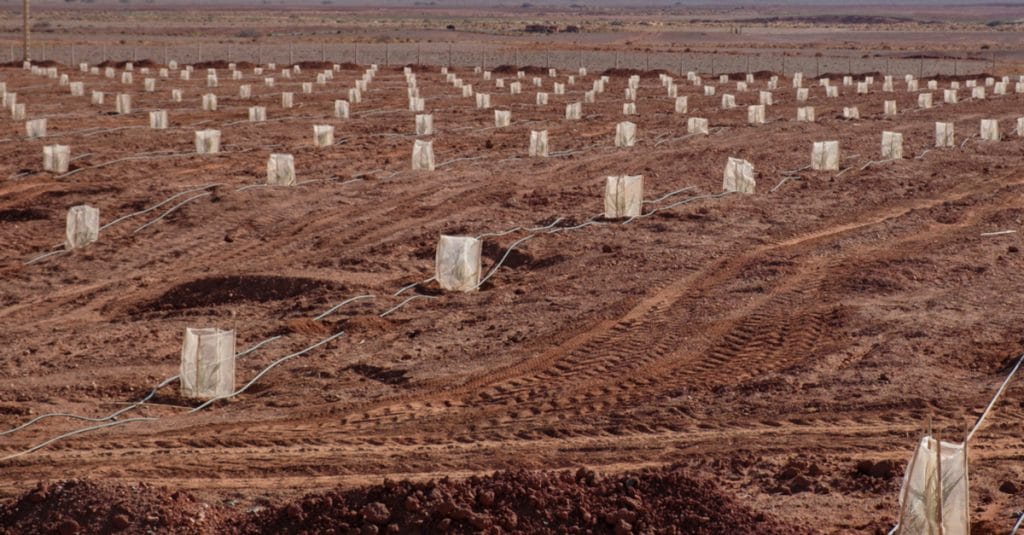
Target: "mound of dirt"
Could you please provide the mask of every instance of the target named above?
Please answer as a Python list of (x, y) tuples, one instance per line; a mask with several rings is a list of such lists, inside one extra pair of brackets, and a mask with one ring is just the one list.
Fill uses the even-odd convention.
[(50, 484), (40, 483), (35, 490), (28, 492), (12, 503), (0, 506), (0, 534), (53, 534), (70, 535), (78, 533), (144, 533), (148, 532), (199, 533), (217, 532), (216, 526), (224, 525), (223, 517), (219, 511), (185, 493), (169, 491), (144, 485), (116, 485), (89, 481), (68, 480)]
[(577, 472), (505, 472), (459, 481), (446, 479), (421, 483), (387, 481), (382, 485), (316, 494), (263, 511), (251, 512), (201, 502), (189, 494), (139, 484), (130, 486), (73, 480), (41, 485), (10, 504), (0, 505), (0, 533), (143, 533), (150, 532), (199, 533), (474, 533), (487, 530), (496, 533), (663, 533), (711, 534), (726, 533), (791, 534), (805, 532), (743, 506), (708, 483), (692, 479), (677, 466), (605, 478), (581, 467)]
[(605, 70), (600, 74), (611, 77), (627, 77), (635, 75), (639, 76), (642, 78), (656, 78), (663, 74), (673, 75), (673, 73), (663, 69), (646, 70), (627, 68), (611, 68)]
[(388, 482), (380, 486), (308, 496), (298, 501), (253, 517), (245, 529), (265, 533), (322, 532), (330, 527), (339, 533), (472, 533), (487, 530), (497, 533), (761, 533), (799, 533), (800, 529), (784, 525), (737, 503), (710, 484), (690, 479), (678, 466), (610, 477), (602, 477), (582, 468), (575, 472), (502, 472), (486, 477), (475, 477), (462, 481), (443, 480), (424, 483)]

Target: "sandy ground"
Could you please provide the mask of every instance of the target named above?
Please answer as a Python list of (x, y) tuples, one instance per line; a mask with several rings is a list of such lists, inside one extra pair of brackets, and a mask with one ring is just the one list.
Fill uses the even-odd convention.
[[(75, 477), (185, 489), (208, 500), (265, 503), (332, 487), (483, 474), (502, 469), (590, 468), (605, 475), (676, 462), (757, 512), (829, 534), (884, 531), (894, 522), (902, 468), (918, 438), (928, 431), (956, 440), (971, 426), (1024, 346), (1019, 298), (1024, 286), (1020, 233), (983, 237), (981, 233), (1020, 229), (1024, 210), (1023, 146), (1014, 132), (1020, 95), (941, 103), (942, 80), (932, 109), (922, 110), (899, 78), (894, 93), (857, 94), (848, 86), (833, 100), (815, 85), (808, 104), (817, 107), (817, 123), (796, 123), (795, 91), (782, 79), (764, 125), (746, 125), (746, 111), (767, 79), (740, 93), (730, 81), (712, 98), (677, 78), (690, 110), (676, 115), (655, 74), (643, 76), (637, 104), (638, 145), (625, 150), (612, 146), (627, 79), (617, 74), (579, 122), (564, 121), (564, 104), (579, 101), (598, 73), (579, 78), (546, 106), (535, 106), (530, 74), (516, 96), (467, 70), (457, 73), (478, 91), (491, 91), (493, 108), (513, 110), (512, 126), (495, 130), (492, 110), (478, 110), (433, 67), (416, 74), (435, 123), (436, 172), (409, 171), (414, 126), (400, 69), (382, 70), (348, 121), (332, 117), (333, 104), (363, 71), (344, 70), (306, 96), (298, 86), (319, 72), (311, 66), (269, 88), (248, 67), (241, 82), (221, 71), (219, 88), (206, 88), (202, 68), (188, 81), (158, 79), (156, 93), (144, 93), (138, 71), (133, 84), (71, 71), (88, 95), (74, 98), (55, 81), (7, 67), (0, 75), (33, 117), (48, 118), (47, 139), (26, 140), (22, 122), (0, 119), (0, 242), (0, 305), (0, 425), (5, 431), (47, 412), (102, 417), (127, 405), (176, 372), (184, 327), (235, 328), (239, 351), (278, 335), (237, 362), (239, 387), (275, 360), (339, 333), (344, 334), (272, 369), (244, 394), (194, 414), (171, 382), (147, 404), (120, 416), (116, 426), (78, 435), (3, 463), (0, 492), (13, 498), (42, 480)], [(1018, 381), (971, 443), (972, 511), (976, 533), (1005, 533), (1020, 505), (1022, 388)], [(506, 261), (478, 293), (449, 294), (429, 282), (395, 293), (432, 275), (437, 235), (501, 233), (485, 237), (484, 268)], [(24, 265), (62, 240), (66, 208), (84, 203), (99, 207), (104, 224), (208, 184), (216, 184), (114, 224), (87, 248)], [(644, 174), (647, 218), (568, 229), (601, 213), (605, 175)], [(92, 423), (56, 416), (0, 438), (0, 458)], [(757, 167), (757, 194), (715, 197), (729, 156), (746, 158)], [(787, 172), (808, 165), (812, 141), (840, 140), (844, 173), (802, 171), (773, 191)], [(263, 182), (269, 153), (294, 153), (300, 186), (238, 189)], [(62, 177), (40, 171), (43, 145), (70, 144), (74, 173)], [(904, 133), (904, 160), (874, 164), (884, 129)], [(192, 155), (194, 129), (220, 128), (223, 154)], [(527, 158), (529, 131), (548, 129), (554, 158)], [(957, 147), (935, 150), (933, 124), (938, 120), (956, 123)], [(323, 150), (312, 147), (313, 124), (335, 124), (339, 143)], [(1002, 141), (978, 142), (979, 120), (999, 119)], [(685, 137), (686, 118), (709, 117), (713, 135)], [(168, 109), (171, 129), (150, 131), (146, 110)], [(113, 115), (113, 94), (131, 93), (134, 113)], [(268, 123), (247, 123), (247, 106), (267, 105)], [(219, 111), (201, 111), (200, 94), (217, 93)], [(734, 92), (740, 109), (720, 110), (720, 94)], [(296, 108), (280, 109), (282, 90), (295, 91)], [(896, 99), (900, 115), (883, 117), (882, 102)], [(102, 107), (88, 104), (93, 89), (109, 93)], [(842, 107), (858, 106), (861, 120), (842, 120)], [(237, 99), (239, 83), (252, 83), (253, 99)], [(321, 318), (313, 319), (340, 302), (367, 294)], [(170, 88), (184, 89), (183, 103), (170, 102)], [(153, 225), (143, 226), (187, 198), (187, 202)], [(547, 91), (555, 80), (537, 73)]]

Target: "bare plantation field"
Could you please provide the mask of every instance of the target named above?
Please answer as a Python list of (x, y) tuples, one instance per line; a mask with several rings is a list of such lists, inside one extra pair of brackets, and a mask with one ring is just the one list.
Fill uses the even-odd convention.
[[(1024, 481), (1020, 420), (1024, 415), (1024, 386), (1012, 379), (983, 424), (975, 424), (1024, 351), (1022, 322), (1024, 189), (1024, 79), (1006, 63), (954, 75), (923, 71), (919, 59), (888, 63), (892, 79), (862, 58), (807, 55), (800, 67), (756, 69), (738, 54), (685, 52), (675, 39), (664, 56), (618, 41), (580, 53), (531, 36), (475, 37), (452, 45), (464, 59), (447, 61), (447, 43), (384, 43), (356, 54), (349, 37), (273, 36), (242, 44), (226, 33), (193, 41), (166, 39), (173, 52), (204, 46), (204, 56), (159, 57), (164, 45), (140, 32), (115, 45), (100, 37), (143, 11), (101, 24), (102, 9), (54, 10), (55, 20), (79, 20), (58, 39), (76, 42), (76, 61), (0, 66), (4, 103), (0, 127), (0, 505), (0, 533), (174, 532), (179, 533), (886, 533), (896, 524), (903, 473), (922, 435), (968, 442), (971, 533), (1008, 534), (1018, 517)], [(190, 327), (234, 330), (235, 379), (231, 395), (210, 402), (185, 396), (179, 384), (183, 334)], [(481, 271), (470, 292), (445, 291), (436, 276), (436, 251), (442, 234), (481, 239)], [(64, 247), (67, 210), (85, 203), (99, 210), (99, 239), (70, 251)], [(608, 176), (643, 176), (634, 215), (609, 216)], [(268, 160), (284, 153), (294, 158), (294, 183), (268, 184)], [(836, 167), (814, 170), (812, 145), (838, 141)], [(722, 180), (732, 158), (751, 163), (753, 183)], [(69, 146), (67, 170), (44, 170), (44, 151)], [(414, 169), (415, 142), (431, 142), (433, 169)], [(261, 14), (197, 11), (180, 18), (210, 16), (216, 25)], [(219, 151), (200, 154), (196, 135), (219, 130)], [(152, 50), (132, 65), (98, 56), (135, 49)], [(309, 21), (323, 12), (299, 8), (266, 19)], [(548, 155), (530, 155), (530, 139), (544, 131)], [(350, 21), (398, 16), (381, 9), (357, 11)], [(315, 144), (314, 125), (334, 127), (333, 141)], [(885, 133), (901, 134), (900, 154), (886, 154)], [(953, 139), (937, 147), (937, 123), (951, 123)], [(667, 39), (638, 24), (635, 39)], [(152, 128), (159, 111), (166, 111), (167, 128)], [(377, 36), (402, 32), (384, 23)], [(241, 56), (262, 45), (264, 57)]]

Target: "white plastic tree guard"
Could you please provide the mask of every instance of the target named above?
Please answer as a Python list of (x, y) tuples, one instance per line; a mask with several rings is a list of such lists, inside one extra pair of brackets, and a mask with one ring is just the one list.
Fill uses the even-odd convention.
[(191, 78), (191, 72), (186, 70), (180, 71), (179, 78), (182, 81), (189, 81)]
[(843, 114), (844, 119), (860, 119), (858, 107), (844, 107)]
[(928, 109), (932, 107), (932, 93), (920, 93), (918, 96), (918, 107), (922, 109)]
[(882, 87), (882, 92), (894, 92), (893, 81), (892, 76), (885, 76)]
[[(919, 84), (918, 80), (912, 79), (907, 82), (907, 92), (915, 92), (919, 90)], [(929, 83), (929, 89), (935, 89), (930, 86), (936, 83), (933, 81)], [(937, 89), (937, 83), (936, 86)]]
[(803, 83), (803, 73), (798, 72), (793, 74), (792, 79), (792, 88), (800, 88)]
[(984, 86), (977, 86), (972, 88), (972, 99), (981, 100), (986, 98), (986, 90)]
[(195, 132), (195, 146), (197, 154), (214, 154), (219, 153), (220, 149), (221, 135), (221, 130), (207, 129)]
[(250, 122), (262, 122), (266, 121), (266, 106), (253, 106), (248, 108), (248, 117)]
[(944, 103), (951, 104), (956, 104), (958, 101), (958, 94), (956, 89), (946, 89), (942, 91), (944, 96), (943, 99)]
[(853, 85), (853, 77), (851, 76), (844, 76), (842, 80), (842, 85), (845, 86), (849, 86)]
[(267, 87), (274, 87), (275, 83), (275, 79), (272, 77), (264, 77), (263, 82), (264, 80), (264, 85)]
[(434, 131), (433, 126), (433, 118), (432, 114), (417, 114), (415, 117), (415, 131), (417, 136), (426, 136), (433, 135)]
[(1018, 137), (1024, 137), (1024, 117), (1018, 117), (1016, 121), (1016, 128), (1015, 130)]
[(570, 120), (580, 120), (582, 116), (582, 103), (577, 102), (567, 104), (565, 110), (565, 119)]
[(178, 89), (172, 89), (171, 94), (171, 101), (178, 103), (182, 102), (183, 94), (182, 90)]
[(480, 74), (482, 74), (482, 79), (486, 81), (490, 81), (492, 78), (492, 72), (490, 71), (484, 71)]
[(899, 523), (895, 535), (968, 535), (970, 531), (969, 520), (969, 487), (967, 447), (965, 443), (952, 443), (938, 440), (926, 435), (920, 441), (907, 467), (899, 497), (900, 506)]
[(490, 109), (490, 93), (476, 93), (475, 97), (476, 105), (477, 109)]
[(121, 83), (124, 84), (132, 84), (133, 82), (133, 74), (130, 72), (123, 72), (121, 76)]
[(839, 86), (828, 86), (824, 89), (826, 89), (826, 98), (839, 98)]
[(748, 106), (748, 124), (763, 124), (766, 122), (765, 115), (765, 105), (761, 104), (759, 105), (754, 105)]
[(715, 86), (705, 85), (703, 89), (704, 95), (705, 96), (714, 96), (716, 92)]
[(998, 125), (998, 121), (995, 119), (982, 119), (980, 123), (980, 136), (983, 141), (999, 141), (1000, 137)]
[(884, 116), (893, 116), (897, 115), (897, 108), (895, 100), (885, 100), (884, 103)]
[(56, 173), (67, 173), (70, 161), (70, 146), (66, 145), (49, 145), (43, 147), (43, 167), (45, 171)]
[(624, 89), (624, 99), (628, 101), (635, 101), (637, 97), (637, 89), (632, 87), (628, 87)]
[(496, 79), (494, 84), (495, 88), (504, 89), (505, 87), (505, 82), (503, 78), (500, 78)]
[(107, 78), (113, 79), (115, 77), (116, 73), (114, 68), (112, 67), (107, 67), (105, 68), (104, 69), (104, 76)]
[(209, 93), (202, 96), (202, 109), (205, 111), (217, 111), (217, 98), (215, 94)]
[(548, 143), (548, 130), (542, 130), (540, 131), (531, 131), (530, 138), (529, 151), (528, 153), (530, 157), (548, 157), (549, 152)]
[(348, 119), (350, 116), (350, 106), (348, 101), (344, 100), (335, 100), (334, 105), (334, 113), (335, 117), (343, 119)]
[(536, 95), (536, 105), (541, 106), (547, 105), (549, 100), (548, 93), (544, 92), (537, 92)]
[(807, 102), (809, 95), (809, 88), (797, 88), (796, 93), (796, 100), (799, 102)]
[(17, 103), (17, 93), (13, 92), (5, 92), (0, 93), (0, 103), (5, 107), (9, 107)]
[(600, 79), (598, 80), (594, 80), (592, 84), (592, 90), (595, 94), (599, 94), (605, 92), (605, 84), (604, 80)]
[(769, 106), (773, 105), (773, 94), (769, 91), (759, 91), (759, 104), (765, 106)]
[(745, 78), (746, 83), (751, 84), (755, 83), (755, 78), (753, 74), (751, 73), (746, 73)]
[(152, 93), (156, 91), (156, 78), (144, 78), (144, 91)]
[(239, 98), (246, 99), (251, 98), (252, 94), (252, 89), (250, 84), (243, 84), (239, 86)]
[(185, 397), (197, 399), (212, 399), (229, 396), (234, 392), (235, 372), (235, 331), (212, 328), (186, 328), (182, 347), (180, 375), (181, 394)]
[(494, 124), (496, 128), (501, 128), (509, 126), (511, 122), (511, 110), (494, 110)]
[(820, 142), (814, 142), (812, 146), (811, 161), (812, 170), (821, 171), (839, 171), (839, 141), (822, 141)]
[(740, 81), (736, 83), (735, 91), (740, 92), (745, 92), (748, 90), (748, 86), (747, 82), (744, 81)]
[(462, 96), (465, 98), (472, 97), (474, 94), (474, 90), (472, 84), (466, 84), (461, 87), (462, 92)]
[(168, 128), (168, 114), (166, 110), (155, 110), (149, 112), (149, 120), (150, 128), (160, 130)]
[(797, 107), (797, 122), (815, 122), (815, 108), (807, 106), (808, 107)]
[(434, 171), (435, 167), (435, 163), (434, 154), (431, 141), (419, 140), (414, 140), (412, 155), (412, 170), (417, 170)]
[(623, 115), (637, 115), (637, 110), (635, 102), (627, 102), (623, 104)]
[(594, 90), (584, 91), (584, 96), (583, 103), (596, 103), (596, 94)]
[(719, 83), (721, 84), (725, 84), (729, 82), (729, 77), (727, 74), (723, 74), (719, 76)]
[(116, 102), (115, 100), (117, 114), (127, 114), (131, 113), (131, 95), (126, 93), (119, 93), (116, 97)]
[(25, 120), (26, 116), (26, 105), (23, 103), (20, 103), (11, 105), (11, 120)]
[(897, 160), (903, 158), (903, 137), (902, 133), (886, 131), (882, 131), (881, 156), (884, 160)]
[(707, 135), (709, 132), (709, 123), (707, 118), (691, 117), (687, 121), (687, 130), (688, 134), (700, 134)]
[(997, 82), (993, 87), (993, 94), (998, 95), (1004, 95), (1007, 93), (1006, 86), (1007, 84), (1003, 82)]
[(42, 118), (40, 119), (35, 119), (26, 121), (25, 126), (27, 137), (31, 139), (44, 138), (47, 133), (47, 118)]
[(584, 67), (579, 67), (577, 73), (578, 71), (578, 76), (582, 77), (586, 77), (587, 75), (587, 69)]
[(425, 109), (425, 99), (421, 97), (410, 97), (408, 101), (408, 107), (409, 111), (418, 113), (422, 113)]
[(754, 168), (752, 164), (746, 160), (729, 157), (724, 171), (723, 184), (723, 191), (750, 194), (755, 193), (756, 182), (754, 176)]
[(520, 82), (512, 82), (509, 86), (510, 94), (515, 95), (521, 94), (522, 90), (522, 86)]
[(683, 114), (688, 113), (688, 96), (679, 96), (675, 98), (675, 113)]
[(304, 95), (305, 94), (312, 94), (313, 90), (313, 84), (310, 82), (303, 82), (301, 85), (301, 89)]
[(335, 142), (334, 134), (335, 130), (333, 125), (313, 125), (313, 137), (314, 147), (321, 148), (333, 146)]
[(953, 147), (955, 143), (954, 124), (953, 122), (935, 122), (935, 146), (938, 148)]
[(929, 80), (927, 83), (927, 89), (930, 91), (934, 91), (938, 90), (938, 82), (935, 80)]
[(634, 122), (624, 121), (616, 124), (615, 145), (617, 147), (633, 147), (636, 142), (636, 132), (637, 126)]
[(289, 109), (293, 107), (294, 101), (294, 94), (291, 92), (281, 92), (281, 106), (285, 109)]
[(552, 78), (558, 77), (557, 76), (557, 70), (553, 68), (549, 68), (548, 72), (548, 76)]
[(84, 83), (79, 81), (69, 83), (69, 91), (72, 96), (77, 96), (79, 97), (84, 96)]
[(80, 205), (70, 208), (67, 214), (66, 225), (66, 234), (65, 247), (70, 250), (83, 247), (97, 240), (99, 232), (99, 209), (88, 205)]
[(606, 187), (604, 201), (604, 218), (609, 219), (616, 219), (639, 216), (641, 213), (643, 197), (643, 184), (644, 180), (641, 174), (636, 176), (608, 176), (606, 180)]
[(436, 251), (435, 262), (435, 276), (441, 288), (446, 291), (471, 292), (477, 290), (480, 284), (481, 266), (482, 240), (476, 238), (459, 236), (441, 235)]
[(290, 186), (295, 184), (296, 178), (294, 159), (293, 154), (271, 154), (268, 159), (267, 164), (267, 179), (266, 183), (269, 185)]
[(723, 94), (721, 97), (721, 109), (732, 109), (737, 106), (736, 104), (734, 95), (728, 94)]
[(233, 70), (232, 72), (231, 70), (231, 76), (232, 80), (242, 80), (243, 76), (242, 72), (237, 70)]

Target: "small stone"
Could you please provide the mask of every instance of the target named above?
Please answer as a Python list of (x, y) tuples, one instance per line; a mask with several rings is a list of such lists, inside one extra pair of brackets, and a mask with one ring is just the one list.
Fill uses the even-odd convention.
[(76, 521), (72, 519), (65, 519), (59, 526), (58, 530), (61, 535), (74, 535), (78, 533), (80, 529), (80, 525)]
[(1018, 494), (1019, 490), (1018, 486), (1014, 483), (1010, 481), (1003, 481), (998, 488), (999, 491), (1008, 494)]
[(488, 507), (494, 504), (495, 499), (495, 495), (493, 491), (489, 490), (483, 490), (478, 493), (478, 499), (481, 505)]
[(794, 494), (807, 491), (811, 488), (811, 483), (808, 479), (801, 475), (797, 475), (789, 484), (789, 490)]
[(129, 527), (131, 523), (129, 517), (124, 514), (118, 514), (113, 517), (111, 521), (111, 525), (113, 529), (118, 531), (123, 530)]
[(384, 504), (379, 502), (373, 502), (365, 506), (362, 511), (362, 516), (368, 521), (374, 524), (386, 524), (390, 516), (390, 512)]

